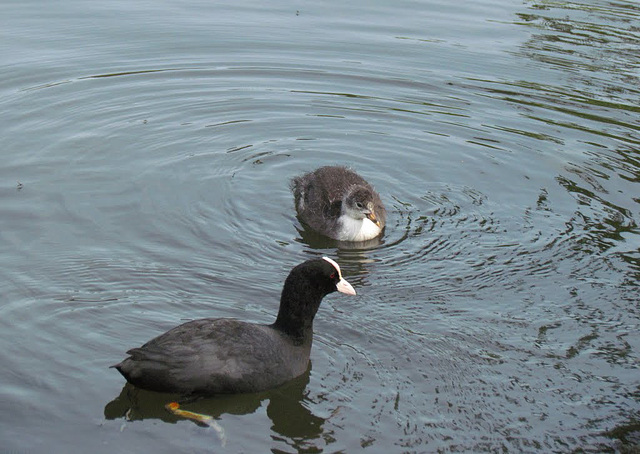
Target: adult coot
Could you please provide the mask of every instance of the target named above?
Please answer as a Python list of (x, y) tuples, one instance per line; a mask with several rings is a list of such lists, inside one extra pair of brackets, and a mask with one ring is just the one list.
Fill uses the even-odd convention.
[(128, 351), (129, 357), (114, 366), (129, 382), (138, 387), (156, 391), (186, 394), (207, 394), (255, 392), (273, 388), (304, 373), (308, 367), (313, 333), (312, 325), (314, 317), (324, 296), (335, 291), (355, 296), (355, 289), (342, 277), (339, 265), (328, 257), (306, 261), (293, 268), (286, 280), (282, 291), (279, 310), (276, 321), (269, 325), (256, 324), (230, 319), (206, 318), (185, 323), (153, 339), (142, 346)]
[(322, 234), (337, 240), (358, 242), (367, 241), (380, 235), (385, 225), (386, 217), (386, 211), (378, 194), (371, 185), (355, 172), (342, 166), (325, 166), (314, 171), (292, 179), (291, 186), (294, 196), (296, 209), (301, 220), (314, 230)]

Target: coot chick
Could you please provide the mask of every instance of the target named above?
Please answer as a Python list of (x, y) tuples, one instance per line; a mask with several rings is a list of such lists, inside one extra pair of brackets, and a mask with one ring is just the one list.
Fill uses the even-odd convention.
[(355, 172), (342, 166), (325, 166), (314, 171), (292, 179), (291, 183), (296, 209), (301, 220), (314, 230), (335, 240), (358, 242), (367, 241), (380, 235), (385, 225), (386, 217), (386, 211), (378, 194), (371, 185)]
[(223, 393), (242, 393), (263, 391), (280, 385), (304, 373), (308, 366), (312, 341), (314, 317), (324, 296), (335, 291), (355, 296), (355, 289), (342, 277), (339, 265), (328, 257), (306, 261), (294, 267), (286, 279), (281, 295), (279, 311), (275, 323), (268, 325), (250, 323), (231, 319), (209, 318), (187, 322), (153, 339), (142, 346), (128, 351), (129, 357), (114, 366), (132, 385), (149, 390), (187, 395), (209, 395)]

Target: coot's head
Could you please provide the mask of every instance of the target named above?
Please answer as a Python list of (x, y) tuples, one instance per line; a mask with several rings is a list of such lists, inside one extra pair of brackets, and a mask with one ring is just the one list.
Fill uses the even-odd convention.
[(357, 294), (354, 289), (342, 276), (340, 267), (335, 261), (328, 257), (323, 257), (320, 259), (315, 259), (309, 260), (293, 268), (285, 282), (285, 290), (289, 286), (296, 288), (300, 286), (305, 286), (315, 296), (321, 299), (328, 294), (336, 291), (351, 295)]
[[(342, 277), (341, 270), (339, 266), (335, 261), (330, 258), (325, 256), (321, 259), (326, 263), (321, 263), (322, 267), (324, 268), (323, 273), (326, 277), (327, 273), (330, 281), (335, 285), (335, 289), (339, 292), (344, 293), (350, 295), (356, 295), (355, 289)], [(328, 263), (332, 268), (327, 267)]]
[(375, 212), (375, 196), (373, 191), (368, 187), (356, 185), (354, 186), (347, 192), (343, 201), (343, 209), (346, 214), (353, 219), (360, 220), (367, 218), (379, 227), (381, 226)]
[(310, 334), (314, 317), (324, 296), (335, 291), (350, 295), (357, 294), (354, 289), (342, 276), (339, 264), (327, 257), (309, 260), (294, 267), (285, 281), (282, 293), (280, 306), (275, 326), (280, 329), (295, 337), (304, 337)]

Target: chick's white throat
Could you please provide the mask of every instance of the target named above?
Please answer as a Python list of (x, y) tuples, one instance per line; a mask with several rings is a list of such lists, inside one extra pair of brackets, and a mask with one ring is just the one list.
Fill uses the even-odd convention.
[(369, 219), (368, 218), (360, 219), (355, 219), (346, 215), (342, 215), (339, 219), (339, 227), (338, 240), (343, 241), (366, 241), (376, 237), (381, 233), (381, 228)]

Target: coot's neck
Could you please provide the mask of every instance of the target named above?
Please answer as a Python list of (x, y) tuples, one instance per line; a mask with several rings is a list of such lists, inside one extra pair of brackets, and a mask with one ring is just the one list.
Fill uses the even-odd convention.
[(313, 330), (313, 320), (320, 304), (324, 296), (323, 292), (315, 285), (311, 282), (304, 280), (300, 280), (287, 278), (282, 292), (279, 311), (275, 322), (272, 326), (276, 329), (286, 334), (300, 342), (304, 342), (312, 338)]

